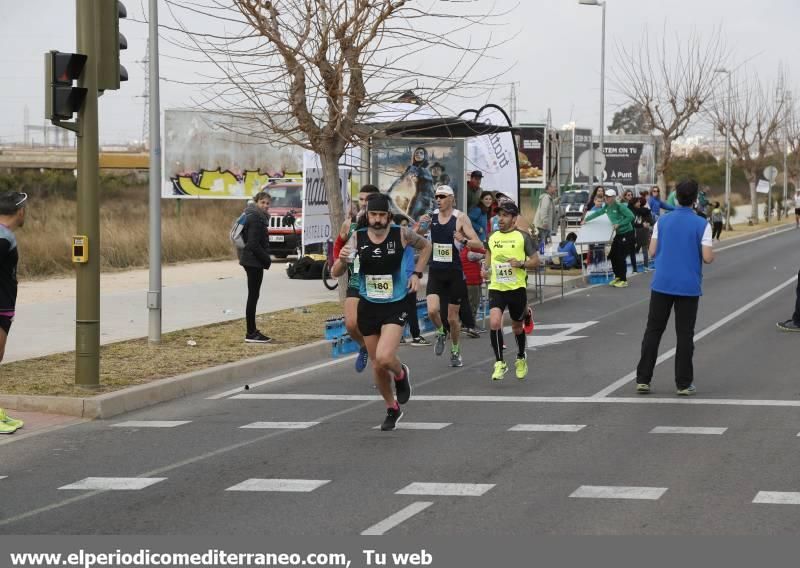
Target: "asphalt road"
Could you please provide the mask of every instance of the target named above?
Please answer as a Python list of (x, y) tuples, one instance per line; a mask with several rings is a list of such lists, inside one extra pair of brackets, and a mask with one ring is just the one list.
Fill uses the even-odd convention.
[(697, 396), (686, 400), (675, 396), (673, 378), (674, 331), (665, 334), (651, 396), (636, 396), (632, 381), (648, 305), (650, 275), (634, 277), (628, 290), (595, 286), (536, 307), (536, 326), (529, 351), (530, 376), (522, 383), (509, 374), (500, 384), (489, 381), (493, 359), (488, 338), (464, 339), (464, 368), (452, 369), (430, 349), (401, 347), (401, 356), (411, 365), (414, 391), (398, 431), (386, 433), (375, 429), (385, 415), (367, 373), (357, 376), (349, 359), (286, 378), (268, 376), (250, 388), (221, 389), (104, 421), (79, 424), (0, 447), (0, 534), (75, 534), (388, 535), (659, 534), (797, 534), (800, 530), (800, 373), (797, 362), (800, 336), (777, 331), (775, 322), (790, 316), (800, 255), (800, 231), (791, 230), (747, 243), (722, 247), (706, 274), (697, 327), (695, 362)]

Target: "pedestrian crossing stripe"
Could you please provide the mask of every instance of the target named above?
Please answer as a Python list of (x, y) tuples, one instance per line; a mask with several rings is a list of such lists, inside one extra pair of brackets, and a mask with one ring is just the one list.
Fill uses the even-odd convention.
[(135, 420), (112, 424), (111, 426), (123, 428), (127, 427), (134, 428), (171, 428), (190, 423), (192, 421), (169, 421), (147, 420), (136, 421)]
[(226, 489), (226, 491), (255, 492), (311, 492), (331, 482), (331, 480), (288, 479), (271, 479), (251, 478)]
[(685, 434), (708, 435), (721, 435), (728, 430), (724, 427), (688, 427), (666, 426), (659, 426), (654, 428), (649, 432), (652, 434)]
[(759, 491), (752, 502), (759, 504), (791, 504), (796, 505), (800, 504), (800, 492), (785, 492), (763, 491)]
[(481, 496), (493, 488), (495, 484), (452, 483), (434, 483), (417, 482), (409, 484), (395, 493), (399, 495), (416, 495), (439, 496), (451, 496), (474, 497)]
[(101, 491), (122, 490), (141, 490), (167, 479), (163, 477), (154, 477), (150, 478), (140, 477), (88, 477), (77, 482), (57, 488), (60, 490), (97, 490)]
[[(424, 422), (401, 422), (397, 424), (396, 429), (405, 430), (440, 430), (452, 425), (452, 423)], [(374, 429), (380, 429), (380, 425), (372, 428)]]
[(575, 490), (569, 497), (574, 498), (616, 499), (653, 500), (658, 500), (667, 490), (667, 488), (655, 487), (613, 486), (596, 486), (584, 485)]
[(317, 422), (255, 422), (238, 427), (244, 429), (306, 429), (317, 425), (321, 422), (315, 421)]
[(577, 432), (586, 427), (586, 425), (564, 424), (518, 424), (508, 429), (508, 431), (531, 432)]

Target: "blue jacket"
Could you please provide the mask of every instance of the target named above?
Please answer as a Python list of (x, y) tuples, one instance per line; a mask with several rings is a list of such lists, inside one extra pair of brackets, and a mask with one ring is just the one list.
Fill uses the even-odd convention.
[(665, 294), (679, 296), (702, 296), (702, 242), (705, 231), (710, 229), (706, 220), (696, 215), (692, 208), (678, 206), (673, 213), (661, 217), (657, 222), (656, 274), (651, 283), (651, 290)]
[(661, 200), (660, 198), (651, 197), (648, 198), (648, 205), (654, 218), (658, 218), (661, 208), (671, 211), (675, 209), (673, 206), (666, 202)]
[(487, 240), (486, 230), (488, 219), (487, 213), (479, 206), (475, 206), (468, 211), (468, 216), (479, 239), (484, 242)]
[(558, 246), (558, 252), (563, 252), (567, 253), (567, 256), (563, 258), (562, 262), (565, 266), (578, 265), (578, 254), (575, 245), (573, 241), (565, 241)]

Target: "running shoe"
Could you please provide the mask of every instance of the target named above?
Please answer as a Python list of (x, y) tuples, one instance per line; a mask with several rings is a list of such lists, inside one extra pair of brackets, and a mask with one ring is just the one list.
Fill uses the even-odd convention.
[(0, 424), (12, 427), (16, 429), (22, 428), (24, 426), (24, 422), (22, 420), (14, 419), (7, 415), (4, 409), (0, 409)]
[(451, 351), (450, 366), (453, 367), (463, 367), (463, 362), (462, 358), (460, 354), (460, 350), (456, 349)]
[(529, 305), (526, 309), (525, 315), (523, 319), (523, 328), (525, 335), (530, 334), (534, 328), (533, 313), (532, 309)]
[(612, 284), (614, 287), (619, 288), (627, 288), (629, 285), (627, 281), (622, 280), (618, 280), (613, 284)]
[(652, 391), (651, 390), (650, 384), (646, 383), (637, 383), (636, 386), (636, 392), (639, 394), (648, 394)]
[(479, 333), (476, 329), (472, 328), (464, 328), (464, 333), (471, 338), (479, 338), (480, 334)]
[(494, 370), (492, 376), (492, 381), (498, 381), (503, 379), (505, 375), (508, 371), (508, 365), (503, 361), (497, 361), (494, 366)]
[(0, 423), (0, 434), (13, 434), (18, 428), (15, 426), (1, 422)]
[(405, 364), (402, 364), (402, 368), (404, 372), (404, 378), (401, 380), (394, 380), (397, 400), (399, 404), (405, 404), (409, 399), (411, 395), (410, 370)]
[(402, 410), (393, 408), (387, 408), (387, 414), (385, 419), (381, 426), (381, 431), (391, 431), (395, 430), (397, 424), (403, 416)]
[(367, 365), (369, 356), (366, 346), (361, 346), (357, 355), (355, 362), (355, 370), (359, 373), (363, 372)]
[(272, 340), (271, 338), (261, 333), (261, 332), (257, 330), (251, 334), (247, 334), (245, 338), (245, 343), (258, 343), (265, 344), (271, 342)]
[(779, 329), (783, 331), (796, 332), (800, 332), (800, 326), (791, 319), (781, 322), (779, 322), (776, 324)]
[(608, 284), (610, 286), (616, 286), (617, 282), (621, 281), (619, 279), (615, 277), (615, 278), (611, 280)]
[(696, 387), (692, 384), (687, 387), (682, 389), (678, 389), (676, 393), (677, 395), (682, 396), (691, 396), (696, 394)]
[(517, 358), (515, 362), (515, 371), (516, 377), (520, 380), (524, 380), (526, 377), (528, 372), (527, 355)]
[(435, 355), (440, 356), (444, 353), (445, 344), (447, 336), (447, 333), (437, 332), (436, 336), (435, 349)]
[(410, 342), (411, 347), (412, 346), (430, 346), (431, 344), (428, 340), (421, 336), (420, 336), (413, 338)]

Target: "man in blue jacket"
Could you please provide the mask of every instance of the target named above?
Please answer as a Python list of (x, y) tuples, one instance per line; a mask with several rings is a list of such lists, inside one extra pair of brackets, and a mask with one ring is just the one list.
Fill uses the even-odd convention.
[(710, 226), (706, 220), (696, 215), (692, 207), (698, 196), (698, 183), (692, 179), (679, 183), (676, 192), (677, 205), (673, 213), (660, 218), (655, 226), (649, 248), (651, 258), (658, 257), (658, 268), (651, 284), (651, 296), (647, 324), (642, 343), (640, 360), (637, 367), (636, 390), (640, 395), (649, 393), (661, 338), (673, 309), (675, 313), (675, 325), (677, 338), (675, 372), (675, 380), (678, 396), (694, 395), (696, 390), (693, 381), (693, 339), (699, 299), (702, 294), (702, 263), (710, 264), (714, 258)]

